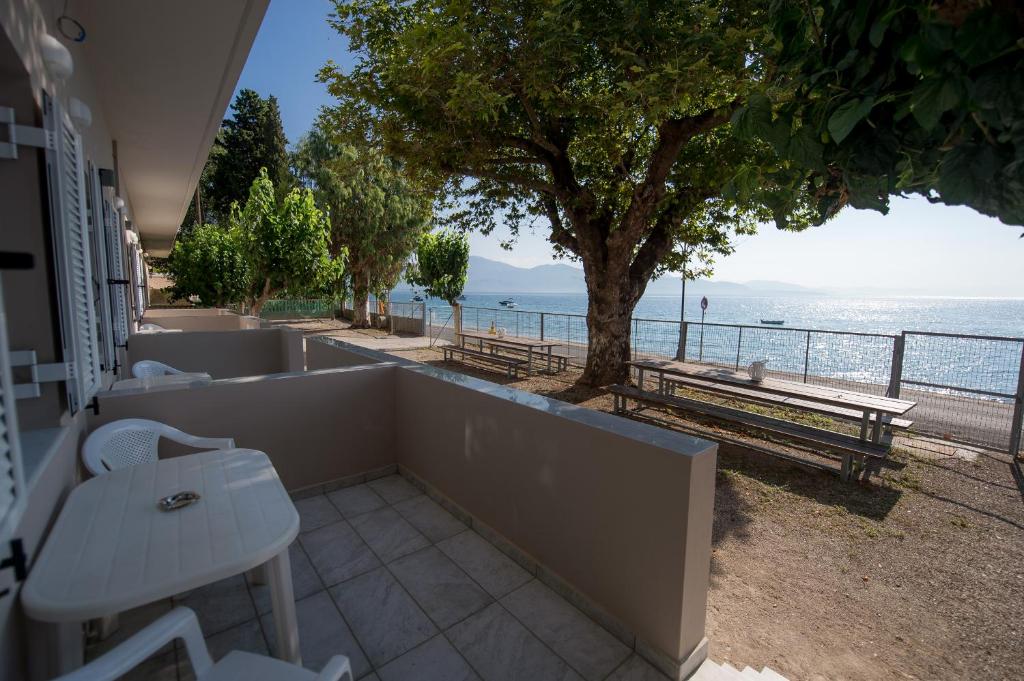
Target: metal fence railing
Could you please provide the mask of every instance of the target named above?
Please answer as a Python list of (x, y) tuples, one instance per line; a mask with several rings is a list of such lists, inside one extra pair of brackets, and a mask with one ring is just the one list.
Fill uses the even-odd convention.
[[(1024, 414), (1024, 339), (904, 331), (898, 335), (808, 329), (637, 319), (632, 320), (631, 347), (634, 358), (678, 358), (739, 369), (756, 360), (768, 360), (768, 374), (787, 379), (915, 400), (919, 404), (910, 414), (918, 430), (955, 440), (1016, 452), (1020, 450), (1021, 426)], [(504, 328), (508, 334), (561, 341), (572, 365), (583, 366), (586, 360), (588, 338), (585, 315), (463, 306), (462, 315), (463, 329), (487, 331), (492, 326)], [(454, 341), (454, 325), (449, 307), (433, 307), (426, 310), (426, 331), (431, 337)]]
[(266, 301), (259, 316), (264, 319), (332, 318), (339, 308), (339, 301), (328, 299), (309, 299), (290, 298), (286, 299), (273, 299)]

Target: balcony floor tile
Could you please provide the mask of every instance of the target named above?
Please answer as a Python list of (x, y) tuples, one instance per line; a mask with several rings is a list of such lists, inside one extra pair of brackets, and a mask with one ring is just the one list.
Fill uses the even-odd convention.
[(438, 635), (382, 667), (379, 671), (382, 681), (479, 681), (479, 677), (460, 654), (442, 635)]
[(388, 507), (353, 518), (351, 522), (354, 529), (384, 563), (388, 563), (398, 558), (428, 546), (430, 542), (392, 508)]
[(468, 527), (426, 495), (419, 495), (393, 505), (395, 509), (411, 524), (432, 542), (437, 542), (465, 531)]
[[(304, 667), (318, 672), (332, 656), (343, 654), (349, 658), (354, 676), (358, 678), (373, 671), (370, 664), (327, 591), (323, 591), (297, 602), (296, 606), (299, 629), (300, 648)], [(273, 616), (268, 614), (261, 616), (263, 630), (272, 650), (276, 647), (276, 639)]]
[(421, 491), (399, 475), (393, 475), (370, 481), (367, 484), (390, 504), (396, 504), (407, 499), (420, 495)]
[(387, 502), (370, 487), (365, 484), (342, 488), (326, 495), (329, 500), (345, 518), (350, 518), (382, 508), (387, 506)]
[(434, 622), (443, 630), (490, 604), (494, 600), (454, 563), (435, 547), (430, 547), (394, 561), (388, 566), (390, 570)]
[(515, 681), (528, 679), (532, 681), (580, 681), (581, 677), (531, 633), (500, 604), (496, 603), (451, 628), (445, 633), (454, 645), (486, 681)]
[(326, 586), (331, 586), (378, 567), (381, 563), (365, 543), (346, 521), (339, 522), (299, 536), (299, 540), (316, 571)]
[(331, 594), (373, 665), (378, 668), (393, 659), (419, 645), (436, 634), (438, 630), (388, 570), (383, 567), (350, 580), (331, 589)]
[(539, 581), (534, 580), (501, 599), (501, 603), (535, 635), (570, 664), (589, 681), (601, 681), (630, 655), (631, 650), (571, 604)]
[(295, 501), (294, 504), (300, 515), (300, 532), (308, 532), (341, 520), (343, 518), (336, 507), (323, 495), (319, 495)]
[(528, 572), (476, 533), (472, 531), (467, 531), (438, 543), (437, 547), (449, 557), (495, 598), (499, 598), (528, 582), (533, 578)]

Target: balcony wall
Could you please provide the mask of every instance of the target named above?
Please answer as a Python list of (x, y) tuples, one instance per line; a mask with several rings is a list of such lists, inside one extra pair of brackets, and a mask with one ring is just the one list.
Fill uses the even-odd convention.
[(372, 364), (382, 362), (394, 361), (395, 357), (385, 353), (355, 346), (334, 339), (323, 337), (306, 338), (305, 346), (306, 368), (311, 371), (325, 369)]
[[(127, 356), (128, 367), (140, 360), (156, 360), (184, 371), (207, 372), (215, 379), (220, 379), (301, 371), (304, 369), (302, 331), (286, 328), (221, 331), (194, 331), (178, 333), (158, 333), (134, 334), (128, 339)], [(173, 319), (228, 319), (229, 317), (210, 316), (199, 318), (178, 317)]]
[[(148, 310), (141, 323), (153, 323), (168, 329), (176, 329), (184, 331), (232, 331), (262, 328), (263, 324), (258, 317), (237, 315), (228, 311), (216, 311), (220, 314), (212, 314), (206, 311), (202, 314), (153, 315), (154, 312), (171, 312), (171, 310)], [(202, 312), (199, 310), (188, 310), (188, 312)]]
[[(289, 491), (318, 490), (346, 484), (354, 476), (396, 467), (425, 486), (439, 499), (472, 518), (473, 525), (497, 541), (543, 579), (576, 595), (574, 600), (665, 671), (677, 677), (699, 664), (706, 654), (704, 627), (709, 572), (716, 447), (712, 443), (418, 364), (400, 361), (302, 373), (217, 381), (207, 386), (149, 392), (101, 393), (98, 416), (90, 417), (90, 429), (123, 417), (155, 418), (197, 435), (234, 437), (238, 445), (266, 451)], [(337, 342), (334, 349), (358, 356), (373, 353)], [(168, 447), (161, 456), (184, 454), (183, 447)]]

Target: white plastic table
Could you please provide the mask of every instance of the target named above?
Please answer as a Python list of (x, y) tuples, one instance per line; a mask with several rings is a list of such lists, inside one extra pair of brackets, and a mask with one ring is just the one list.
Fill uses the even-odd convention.
[[(197, 453), (117, 470), (84, 482), (71, 492), (20, 594), (27, 616), (46, 623), (75, 623), (115, 614), (266, 565), (271, 589), (278, 658), (301, 665), (296, 615), (288, 548), (299, 532), (299, 516), (265, 453), (245, 448)], [(67, 636), (66, 629), (48, 637), (68, 647), (69, 639), (78, 640), (78, 650), (54, 651), (61, 674), (81, 664), (81, 636)], [(157, 509), (159, 498), (184, 490), (199, 492), (201, 499), (188, 507), (166, 512)]]
[(123, 379), (115, 382), (111, 385), (110, 390), (115, 391), (137, 389), (148, 389), (172, 386), (204, 385), (213, 381), (210, 374), (203, 372), (186, 372), (186, 373)]

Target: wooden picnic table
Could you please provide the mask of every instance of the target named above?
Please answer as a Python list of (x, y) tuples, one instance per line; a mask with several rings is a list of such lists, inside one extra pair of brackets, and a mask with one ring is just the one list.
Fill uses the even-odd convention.
[(465, 348), (467, 340), (476, 342), (481, 352), (486, 344), (492, 352), (501, 347), (522, 349), (527, 352), (527, 371), (532, 372), (534, 351), (539, 351), (542, 357), (546, 356), (548, 371), (552, 370), (553, 349), (562, 344), (561, 342), (509, 335), (499, 336), (484, 332), (472, 331), (464, 331), (457, 334), (461, 346)]
[(885, 417), (902, 416), (916, 406), (916, 402), (868, 394), (849, 390), (768, 377), (759, 382), (753, 381), (748, 375), (730, 369), (670, 360), (637, 360), (628, 363), (638, 372), (638, 385), (642, 390), (646, 371), (656, 375), (659, 381), (658, 392), (664, 394), (666, 387), (666, 377), (676, 376), (702, 379), (712, 385), (716, 383), (732, 386), (741, 386), (750, 390), (791, 398), (793, 408), (801, 408), (801, 402), (813, 402), (856, 410), (862, 412), (860, 439), (867, 442), (869, 427), (871, 431), (870, 441), (875, 444), (881, 444), (881, 430)]

